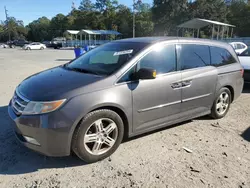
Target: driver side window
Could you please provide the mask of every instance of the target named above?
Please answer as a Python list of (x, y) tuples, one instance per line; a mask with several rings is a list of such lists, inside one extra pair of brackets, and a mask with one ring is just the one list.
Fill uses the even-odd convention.
[(143, 57), (137, 64), (137, 65), (132, 67), (118, 82), (119, 83), (131, 81), (131, 75), (139, 70), (139, 69), (144, 68), (150, 68), (156, 70), (157, 75), (163, 74), (171, 72), (176, 71), (177, 68), (176, 63), (176, 56), (175, 45), (167, 45), (160, 49), (156, 49), (150, 52)]
[(175, 71), (176, 69), (176, 60), (175, 45), (167, 45), (160, 49), (156, 49), (150, 52), (139, 61), (137, 65), (137, 71), (142, 68), (150, 68), (156, 70), (157, 75), (163, 74)]

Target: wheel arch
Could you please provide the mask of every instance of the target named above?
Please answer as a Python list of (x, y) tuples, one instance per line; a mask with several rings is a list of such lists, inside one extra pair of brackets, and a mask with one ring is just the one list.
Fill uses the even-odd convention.
[(92, 112), (98, 110), (104, 109), (111, 110), (117, 113), (121, 118), (123, 122), (124, 126), (124, 136), (122, 137), (126, 138), (128, 137), (129, 129), (129, 125), (128, 118), (126, 114), (121, 108), (114, 106), (101, 106), (103, 107), (96, 108), (93, 110), (89, 112)]
[(231, 85), (228, 85), (224, 86), (224, 87), (230, 90), (231, 94), (231, 104), (234, 100), (234, 89)]
[(111, 110), (117, 113), (121, 118), (123, 122), (124, 126), (124, 134), (123, 139), (125, 139), (129, 137), (130, 126), (129, 125), (129, 120), (127, 114), (121, 108), (114, 105), (109, 104), (107, 105), (97, 106), (91, 109), (86, 113), (76, 120), (75, 126), (72, 127), (72, 129), (70, 137), (70, 149), (71, 151), (72, 143), (72, 139), (75, 132), (77, 128), (80, 124), (84, 117), (91, 112), (98, 110), (104, 109)]

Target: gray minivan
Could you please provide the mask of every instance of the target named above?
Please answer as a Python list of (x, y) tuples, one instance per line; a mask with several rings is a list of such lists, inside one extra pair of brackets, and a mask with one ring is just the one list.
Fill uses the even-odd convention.
[(10, 102), (8, 110), (10, 116), (15, 123), (15, 132), (17, 137), (25, 146), (48, 156), (66, 156), (73, 152), (83, 160), (90, 163), (103, 159), (111, 155), (118, 147), (124, 137), (130, 137), (164, 127), (194, 118), (210, 114), (214, 118), (223, 118), (227, 113), (231, 103), (240, 96), (243, 86), (243, 71), (234, 49), (228, 44), (216, 41), (186, 38), (148, 37), (121, 40), (108, 43), (94, 49), (68, 63), (36, 74), (25, 79), (16, 89), (13, 97)]

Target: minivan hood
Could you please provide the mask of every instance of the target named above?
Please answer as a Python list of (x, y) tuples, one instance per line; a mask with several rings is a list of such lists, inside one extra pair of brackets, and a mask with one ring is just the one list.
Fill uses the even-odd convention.
[(76, 72), (71, 70), (66, 69), (60, 66), (38, 73), (27, 78), (18, 86), (18, 92), (22, 95), (28, 99), (32, 101), (46, 101), (59, 100), (63, 96), (65, 97), (70, 92), (75, 89), (88, 85), (92, 83), (100, 80), (104, 78), (104, 77), (97, 75), (88, 74), (80, 72)]

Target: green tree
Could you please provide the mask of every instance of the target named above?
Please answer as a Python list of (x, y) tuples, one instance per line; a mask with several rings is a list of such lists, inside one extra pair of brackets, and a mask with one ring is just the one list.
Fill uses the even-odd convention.
[(152, 12), (147, 9), (141, 9), (142, 12), (137, 13), (136, 16), (136, 20), (135, 24), (136, 26), (135, 31), (136, 37), (151, 36), (153, 34), (154, 26), (153, 22), (152, 21)]
[(46, 17), (42, 17), (32, 22), (27, 26), (28, 30), (28, 36), (29, 40), (36, 41), (40, 41), (49, 40), (51, 39), (50, 24), (50, 20)]
[(81, 0), (80, 5), (78, 9), (82, 11), (93, 11), (94, 8), (94, 4), (90, 1), (92, 0)]
[(237, 35), (241, 37), (246, 37), (250, 35), (250, 4), (245, 3), (245, 1), (243, 0), (234, 0), (229, 7), (229, 11), (230, 10), (228, 15), (227, 18), (230, 24), (232, 24), (236, 26), (235, 30), (236, 34)]
[(116, 0), (96, 0), (95, 6), (97, 10), (101, 11), (99, 12), (105, 12), (103, 11), (108, 10), (115, 9), (117, 7), (118, 3), (118, 1)]
[(0, 26), (0, 34), (4, 32), (4, 27), (1, 23)]
[(0, 34), (0, 40), (5, 41), (9, 40), (9, 36), (10, 38), (10, 40), (21, 39), (25, 39), (27, 34), (27, 29), (24, 27), (23, 22), (24, 21), (18, 20), (17, 20), (13, 17), (9, 17), (8, 20), (7, 20), (1, 24), (2, 32)]
[(184, 21), (186, 21), (189, 19), (188, 16), (188, 1), (186, 0), (155, 0), (153, 1), (152, 14), (152, 18), (154, 22), (154, 30), (156, 34), (161, 35), (176, 35), (176, 26)]
[(199, 18), (213, 20), (217, 21), (226, 22), (227, 21), (228, 9), (226, 4), (225, 1), (221, 0), (197, 0), (192, 3), (190, 3), (190, 8), (191, 18)]
[(62, 37), (64, 32), (68, 29), (69, 29), (67, 22), (67, 17), (65, 15), (61, 14), (57, 14), (56, 16), (51, 19), (50, 26), (51, 33), (52, 37)]
[(118, 5), (116, 15), (115, 22), (117, 26), (117, 31), (118, 31), (123, 34), (123, 37), (126, 38), (131, 37), (132, 35), (132, 13), (130, 9), (127, 6), (123, 5)]

